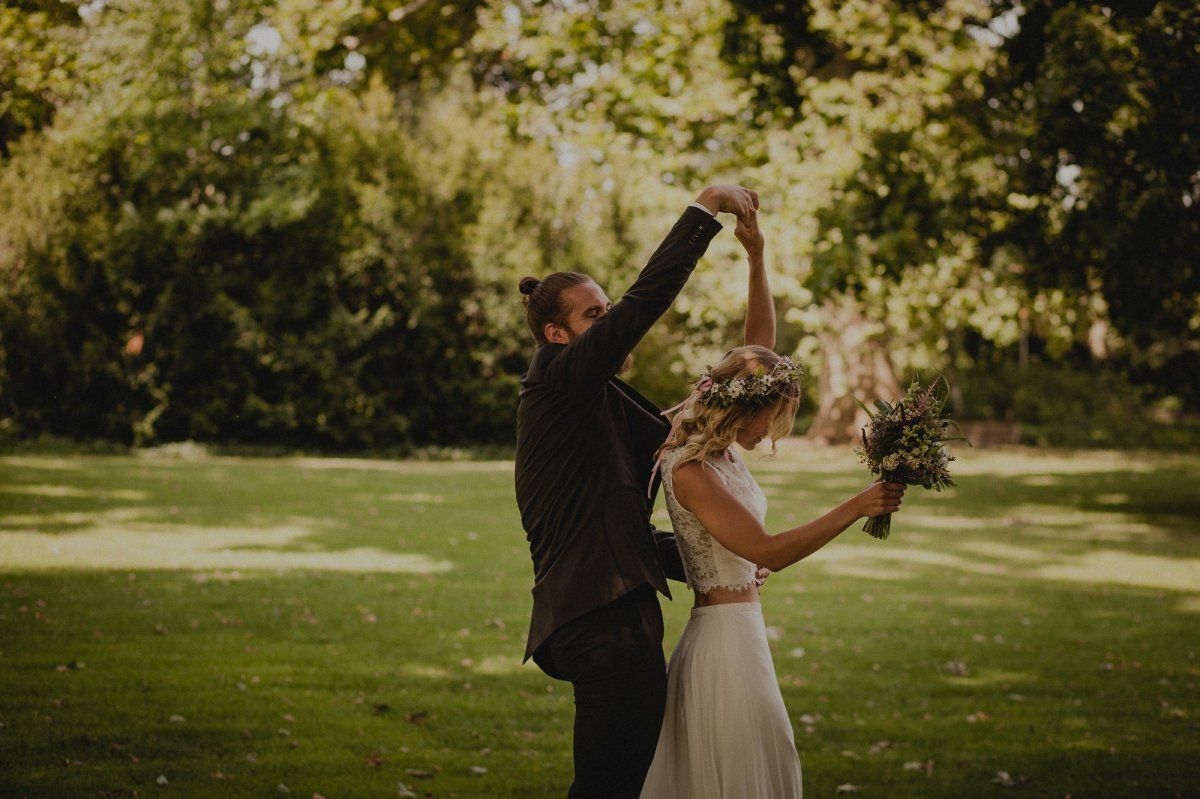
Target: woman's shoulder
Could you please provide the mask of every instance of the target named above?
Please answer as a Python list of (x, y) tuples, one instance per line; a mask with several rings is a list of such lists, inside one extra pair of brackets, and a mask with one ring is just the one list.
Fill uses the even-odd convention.
[(711, 485), (713, 481), (720, 481), (720, 476), (711, 458), (680, 461), (675, 458), (665, 461), (666, 469), (670, 471), (673, 483), (677, 489), (681, 487), (686, 491), (690, 488), (702, 490)]

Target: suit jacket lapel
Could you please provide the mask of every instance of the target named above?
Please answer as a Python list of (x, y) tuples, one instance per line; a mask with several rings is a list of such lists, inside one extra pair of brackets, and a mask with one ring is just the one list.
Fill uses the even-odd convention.
[(625, 396), (631, 400), (641, 409), (651, 416), (657, 421), (661, 422), (669, 428), (669, 422), (666, 422), (662, 416), (659, 408), (653, 403), (638, 392), (631, 386), (618, 378), (614, 377), (611, 380)]
[[(638, 475), (640, 480), (649, 480), (654, 461), (654, 455), (669, 433), (671, 425), (655, 405), (627, 384), (616, 378), (611, 378), (609, 385), (620, 398), (627, 411), (626, 417), (628, 421), (632, 445), (631, 452), (635, 459), (635, 463), (631, 464), (634, 474)], [(658, 481), (657, 475), (653, 483), (656, 489)]]
[(670, 427), (670, 422), (663, 417), (658, 407), (626, 383), (615, 377), (610, 381), (619, 393), (637, 409), (640, 422), (653, 428), (661, 428), (664, 439)]

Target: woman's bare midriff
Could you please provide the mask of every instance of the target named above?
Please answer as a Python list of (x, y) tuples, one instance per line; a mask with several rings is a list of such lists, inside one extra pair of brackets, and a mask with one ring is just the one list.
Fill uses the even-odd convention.
[(694, 607), (703, 607), (713, 605), (739, 603), (749, 603), (759, 601), (759, 591), (756, 585), (747, 589), (738, 591), (724, 588), (713, 588), (706, 594), (696, 591)]

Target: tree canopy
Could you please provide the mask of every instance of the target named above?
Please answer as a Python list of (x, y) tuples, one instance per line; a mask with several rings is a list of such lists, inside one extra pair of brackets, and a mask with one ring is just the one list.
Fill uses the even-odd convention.
[[(514, 286), (521, 275), (571, 269), (594, 274), (615, 300), (686, 202), (708, 182), (742, 182), (761, 191), (772, 281), (782, 310), (781, 348), (805, 357), (820, 378), (815, 429), (835, 440), (856, 428), (852, 396), (887, 392), (912, 370), (946, 370), (960, 415), (1013, 415), (1015, 390), (986, 382), (1044, 357), (1083, 374), (1098, 366), (1129, 377), (1149, 399), (1200, 409), (1200, 280), (1191, 255), (1200, 236), (1199, 12), (1188, 2), (1120, 3), (709, 0), (467, 3), (280, 0), (113, 0), (101, 3), (21, 2), (0, 8), (0, 422), (12, 434), (48, 433), (146, 443), (188, 438), (351, 448), (509, 440), (517, 380), (532, 349)], [(719, 238), (672, 311), (639, 351), (636, 381), (664, 404), (736, 339), (745, 302), (742, 260), (733, 237)]]

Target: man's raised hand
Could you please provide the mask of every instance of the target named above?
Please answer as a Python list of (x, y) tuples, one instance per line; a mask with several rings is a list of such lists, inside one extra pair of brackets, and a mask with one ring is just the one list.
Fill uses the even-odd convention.
[(759, 205), (758, 193), (744, 187), (728, 184), (709, 186), (700, 193), (697, 202), (709, 209), (714, 215), (721, 212), (734, 214), (740, 219), (745, 219), (758, 209)]

